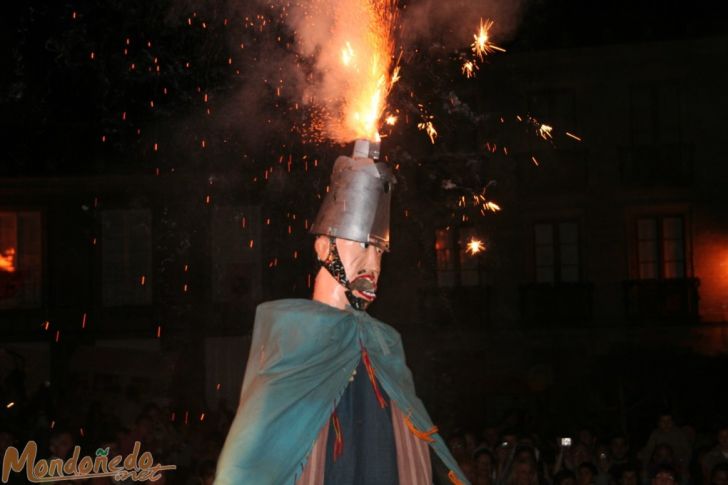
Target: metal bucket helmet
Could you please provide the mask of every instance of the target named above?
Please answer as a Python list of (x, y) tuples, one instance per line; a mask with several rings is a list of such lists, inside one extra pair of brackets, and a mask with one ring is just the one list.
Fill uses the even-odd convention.
[(392, 189), (396, 180), (389, 166), (385, 163), (375, 161), (379, 155), (379, 143), (372, 143), (365, 140), (358, 140), (355, 144), (353, 157), (339, 156), (335, 162), (332, 173), (330, 188), (310, 229), (311, 234), (341, 238), (359, 242), (372, 244), (388, 252), (390, 244), (390, 210)]

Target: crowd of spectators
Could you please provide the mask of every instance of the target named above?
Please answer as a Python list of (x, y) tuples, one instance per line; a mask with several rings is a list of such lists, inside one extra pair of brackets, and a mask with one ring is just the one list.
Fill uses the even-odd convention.
[[(575, 426), (572, 431), (559, 436), (546, 434), (534, 419), (504, 419), (503, 423), (483, 428), (443, 429), (442, 435), (461, 468), (473, 485), (728, 485), (728, 423), (709, 429), (698, 429), (679, 421), (669, 412), (655, 413), (652, 433), (639, 433), (626, 429), (596, 432), (596, 427)], [(144, 451), (151, 451), (155, 463), (177, 466), (175, 471), (164, 473), (156, 484), (211, 485), (214, 479), (217, 459), (234, 416), (234, 410), (221, 399), (215, 409), (193, 411), (144, 400), (132, 385), (121, 392), (112, 392), (103, 399), (78, 391), (63, 393), (51, 390), (48, 383), (26, 398), (22, 389), (22, 374), (10, 372), (0, 378), (0, 400), (5, 404), (0, 410), (0, 459), (11, 445), (21, 452), (30, 440), (38, 444), (38, 458), (69, 458), (78, 445), (82, 456), (94, 456), (101, 450), (108, 450), (109, 456), (128, 455), (139, 441)], [(70, 481), (71, 485), (110, 485), (117, 483), (112, 476)], [(25, 474), (10, 475), (10, 484), (28, 484)]]
[[(654, 429), (645, 443), (634, 444), (628, 435), (620, 432), (601, 437), (588, 428), (578, 429), (573, 435), (544, 438), (533, 433), (491, 426), (478, 433), (470, 430), (445, 433), (450, 450), (473, 485), (728, 485), (728, 426), (720, 427), (709, 434), (696, 433), (690, 426), (677, 426), (671, 414), (665, 412), (657, 417)], [(42, 413), (36, 415), (31, 426), (22, 429), (0, 422), (0, 458), (10, 445), (21, 450), (28, 440), (37, 441), (40, 458), (69, 458), (76, 444), (82, 447), (82, 456), (93, 455), (97, 449), (109, 448), (111, 455), (130, 453), (136, 441), (153, 454), (155, 462), (176, 465), (176, 471), (166, 473), (158, 484), (212, 485), (217, 458), (234, 413), (222, 405), (214, 412), (193, 416), (164, 409), (153, 403), (145, 404), (131, 421), (125, 421), (124, 399), (119, 399), (122, 408), (91, 406), (86, 414), (71, 427), (47, 420)], [(113, 485), (113, 477), (86, 479), (87, 485)], [(23, 475), (13, 474), (10, 484), (28, 483)]]
[(677, 426), (670, 412), (663, 412), (657, 416), (655, 427), (646, 442), (635, 445), (627, 434), (620, 432), (599, 436), (588, 428), (581, 428), (571, 436), (550, 437), (546, 439), (532, 433), (488, 427), (479, 435), (471, 431), (456, 432), (449, 437), (448, 446), (473, 485), (728, 485), (728, 425), (722, 426), (705, 435), (697, 432), (690, 426)]

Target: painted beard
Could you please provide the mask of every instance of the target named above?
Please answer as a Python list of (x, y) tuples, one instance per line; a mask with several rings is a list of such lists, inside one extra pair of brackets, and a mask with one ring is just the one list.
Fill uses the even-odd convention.
[[(325, 261), (319, 261), (320, 265), (328, 271), (335, 280), (345, 288), (345, 295), (350, 305), (355, 309), (363, 312), (376, 297), (376, 284), (373, 277), (368, 274), (360, 275), (351, 282), (348, 280), (343, 263), (340, 258), (336, 244), (335, 238), (330, 237), (330, 251)], [(364, 297), (359, 297), (354, 294), (355, 290)]]

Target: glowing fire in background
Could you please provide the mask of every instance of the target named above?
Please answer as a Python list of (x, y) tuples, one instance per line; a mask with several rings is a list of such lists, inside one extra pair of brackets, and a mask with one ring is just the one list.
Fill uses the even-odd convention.
[(15, 262), (15, 258), (16, 252), (15, 248), (8, 248), (2, 253), (0, 253), (0, 271), (7, 272), (16, 272)]

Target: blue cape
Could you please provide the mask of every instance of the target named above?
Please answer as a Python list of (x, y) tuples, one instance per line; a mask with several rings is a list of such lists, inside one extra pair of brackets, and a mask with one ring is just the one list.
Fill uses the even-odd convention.
[[(411, 373), (406, 365), (400, 336), (396, 330), (360, 311), (341, 310), (313, 300), (289, 299), (264, 303), (258, 306), (249, 357), (242, 388), (239, 407), (219, 459), (215, 481), (215, 485), (293, 485), (301, 472), (319, 432), (327, 422), (360, 360), (362, 345), (367, 349), (379, 383), (391, 399), (419, 430), (429, 430), (433, 425), (422, 403), (416, 396)], [(443, 462), (463, 483), (469, 484), (439, 434), (434, 434), (431, 446)]]

